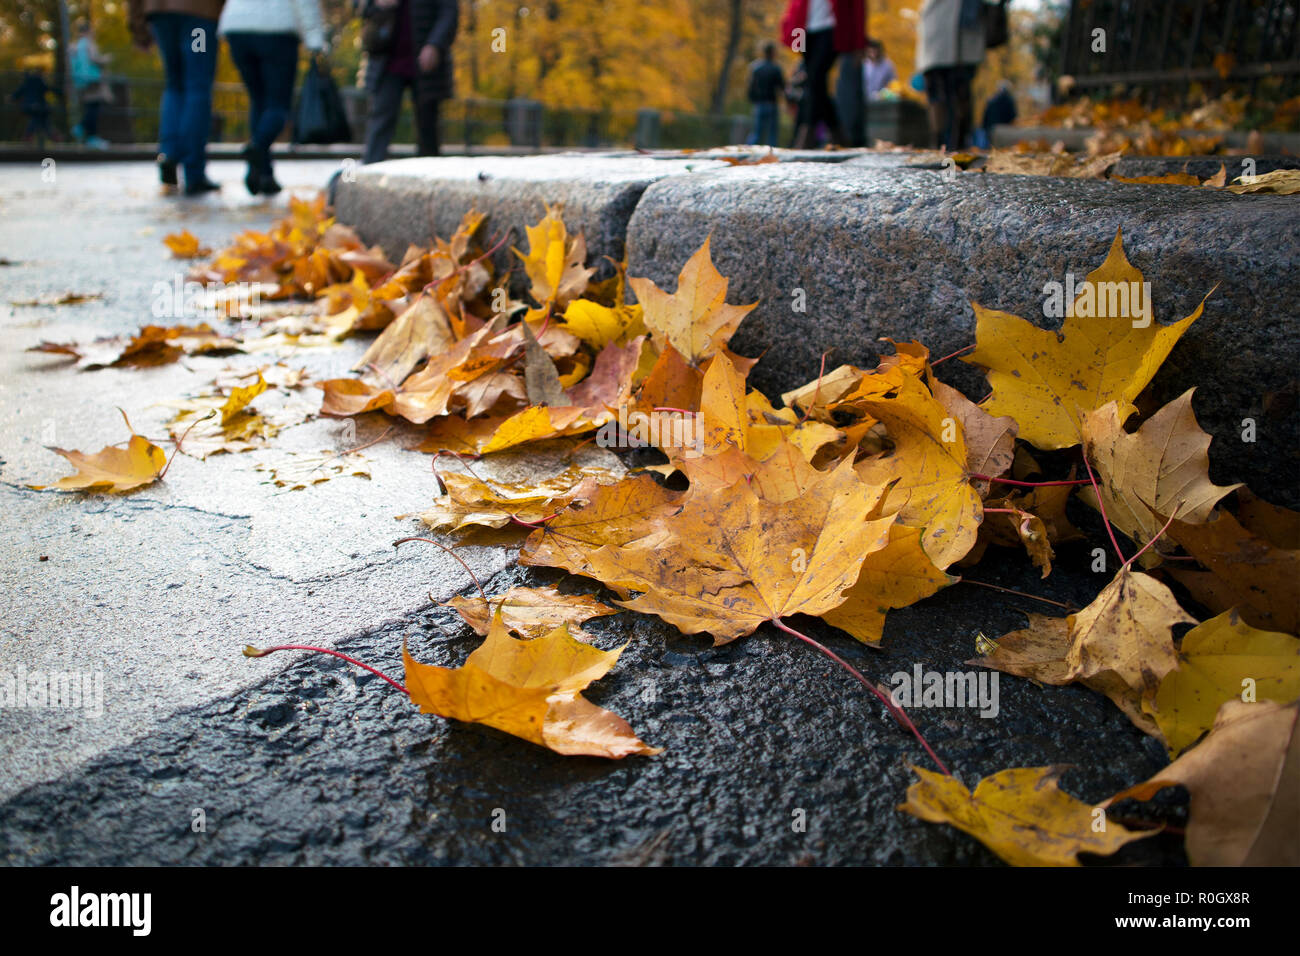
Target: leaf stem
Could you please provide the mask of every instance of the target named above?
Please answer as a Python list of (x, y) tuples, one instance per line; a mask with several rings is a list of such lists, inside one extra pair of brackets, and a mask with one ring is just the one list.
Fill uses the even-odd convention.
[(454, 550), (433, 539), (420, 536), (411, 536), (394, 541), (392, 546), (396, 547), (404, 543), (412, 541), (418, 541), (436, 546), (455, 559), (467, 572), (477, 587), (487, 610), (491, 615), (491, 606), (481, 582), (475, 573), (464, 560)]
[[(439, 494), (447, 494), (447, 487), (437, 468), (438, 459), (444, 455), (451, 455), (458, 459), (465, 467), (467, 472), (482, 483), (488, 482), (476, 472), (466, 459), (467, 456), (449, 449), (443, 449), (434, 454), (431, 464), (431, 468), (439, 487)], [(482, 457), (481, 455), (468, 456), (476, 460)]]
[(400, 683), (373, 667), (350, 656), (334, 650), (315, 646), (293, 644), (295, 645), (282, 645), (261, 649), (246, 645), (243, 652), (245, 656), (255, 658), (264, 657), (276, 652), (297, 650), (321, 653), (334, 656), (363, 669), (379, 677), (403, 693), (409, 695), (408, 689)]
[(873, 695), (877, 697), (897, 720), (914, 735), (935, 763), (946, 776), (952, 776), (951, 772), (931, 747), (901, 706), (894, 703), (891, 698), (868, 680), (854, 667), (829, 648), (812, 638), (790, 627), (777, 617), (769, 619), (777, 628), (806, 643), (822, 653), (835, 662), (866, 687)]
[(521, 526), (530, 528), (535, 530), (542, 527), (548, 522), (562, 513), (558, 511), (540, 519), (536, 522), (527, 522), (513, 515), (509, 516), (512, 523)]
[(962, 577), (959, 583), (966, 583), (984, 587), (1002, 592), (1056, 606), (1069, 611), (1077, 610), (1072, 605), (994, 584)]
[[(1177, 514), (1178, 506), (1173, 511), (1163, 527), (1136, 553), (1125, 563), (1125, 567), (1130, 565), (1155, 544), (1160, 537), (1165, 533)], [(1180, 502), (1179, 507), (1181, 506), (1182, 502)]]
[(1080, 452), (1098, 503), (1098, 507), (1109, 538), (1122, 566), (1126, 566), (1128, 562), (1119, 546), (1112, 527), (1107, 515), (1103, 498), (1100, 492), (1099, 486), (1088, 459), (1086, 442)]
[[(182, 444), (190, 432), (197, 424), (210, 418), (217, 414), (217, 410), (213, 409), (206, 415), (194, 421), (187, 427), (185, 431), (174, 443), (174, 448), (170, 459), (168, 459), (158, 477), (160, 480), (164, 479), (176, 457), (180, 453)], [(123, 411), (123, 416), (125, 419), (125, 414)]]
[(828, 356), (833, 349), (833, 347), (824, 351), (821, 356), (819, 373), (816, 387), (812, 400), (805, 410), (803, 415), (799, 420), (800, 424), (807, 421), (816, 405), (820, 395), (820, 390), (824, 375), (826, 360)]
[(948, 360), (959, 356), (964, 353), (975, 349), (978, 344), (971, 344), (929, 363), (931, 369), (936, 366)]
[(977, 473), (969, 472), (966, 477), (970, 478), (1028, 488), (1083, 485), (1090, 484), (1087, 479), (1059, 480), (1039, 482), (1029, 482), (1009, 479)]

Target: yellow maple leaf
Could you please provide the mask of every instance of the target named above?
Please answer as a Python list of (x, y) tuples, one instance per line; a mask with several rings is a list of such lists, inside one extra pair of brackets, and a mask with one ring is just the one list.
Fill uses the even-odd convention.
[(886, 500), (886, 511), (897, 514), (903, 524), (926, 529), (921, 542), (936, 567), (945, 568), (965, 555), (975, 544), (982, 516), (981, 498), (967, 479), (967, 451), (961, 425), (916, 377), (904, 374), (894, 397), (865, 400), (859, 404), (871, 415), (884, 423), (895, 446), (892, 454), (863, 460), (857, 467), (859, 475), (869, 484), (883, 485), (896, 481)]
[[(1191, 406), (1192, 389), (1159, 410), (1133, 434), (1125, 433), (1116, 402), (1112, 402), (1084, 416), (1082, 424), (1086, 453), (1097, 474), (1105, 512), (1110, 523), (1142, 547), (1165, 525), (1155, 514), (1174, 515), (1186, 523), (1201, 523), (1208, 519), (1219, 499), (1242, 485), (1216, 486), (1208, 479), (1210, 436), (1200, 429)], [(1094, 508), (1098, 508), (1097, 494), (1088, 486), (1079, 495)]]
[(1059, 333), (1043, 329), (1012, 314), (984, 309), (975, 303), (977, 348), (963, 360), (986, 368), (993, 395), (984, 406), (993, 415), (1010, 415), (1018, 424), (1020, 437), (1043, 449), (1067, 448), (1081, 441), (1079, 417), (1114, 400), (1123, 419), (1133, 412), (1132, 400), (1146, 387), (1185, 330), (1203, 313), (1204, 299), (1192, 314), (1170, 326), (1155, 323), (1142, 273), (1128, 262), (1118, 230), (1106, 261), (1089, 275)]
[(910, 787), (901, 810), (928, 822), (949, 824), (973, 836), (1008, 863), (1015, 866), (1080, 866), (1077, 853), (1086, 852), (1103, 856), (1112, 854), (1126, 844), (1153, 834), (1134, 832), (1112, 821), (1099, 831), (1094, 828), (1095, 807), (1061, 791), (1057, 784), (1064, 767), (1011, 768), (981, 779), (972, 793), (956, 778), (913, 767), (920, 779)]
[(562, 309), (585, 291), (594, 270), (584, 267), (586, 256), (585, 238), (580, 234), (570, 240), (558, 207), (548, 207), (546, 215), (534, 226), (524, 228), (530, 244), (527, 256), (515, 249), (515, 254), (521, 259), (531, 283), (531, 294), (544, 308), (553, 303)]
[(582, 623), (594, 617), (616, 614), (617, 610), (600, 602), (590, 595), (566, 595), (552, 587), (515, 587), (500, 595), (489, 597), (487, 606), (481, 597), (468, 598), (459, 595), (447, 602), (479, 636), (487, 636), (493, 616), (498, 615), (509, 630), (527, 639), (541, 638), (559, 626), (569, 626), (571, 634)]
[(438, 475), (447, 491), (438, 497), (431, 508), (418, 515), (425, 525), (434, 529), (458, 530), (473, 525), (501, 528), (515, 519), (532, 524), (546, 518), (572, 500), (580, 487), (590, 490), (596, 483), (607, 484), (619, 481), (620, 475), (604, 468), (575, 466), (542, 481), (514, 483), (491, 480), (460, 472), (445, 472)]
[(1103, 690), (1141, 727), (1149, 730), (1149, 721), (1142, 720), (1141, 699), (1154, 695), (1161, 680), (1179, 664), (1172, 637), (1172, 627), (1178, 623), (1197, 623), (1178, 604), (1169, 589), (1155, 578), (1124, 566), (1090, 605), (1066, 619), (1072, 643), (1066, 657), (1069, 679), (1103, 680), (1114, 677), (1114, 685)]
[(202, 246), (200, 240), (185, 228), (179, 233), (169, 234), (164, 237), (163, 241), (175, 258), (185, 259), (200, 258), (211, 254), (211, 249)]
[(644, 322), (658, 342), (672, 345), (692, 366), (714, 354), (729, 341), (741, 321), (757, 304), (738, 306), (726, 304), (726, 297), (729, 281), (718, 272), (711, 259), (710, 240), (706, 239), (700, 249), (690, 257), (680, 272), (676, 292), (666, 293), (649, 279), (635, 276), (628, 280), (644, 310)]
[(625, 345), (632, 339), (646, 332), (642, 306), (638, 304), (621, 304), (611, 307), (586, 299), (576, 299), (570, 302), (563, 315), (564, 327), (598, 351), (610, 344)]
[(773, 502), (761, 499), (747, 482), (738, 484), (725, 495), (688, 494), (677, 512), (659, 521), (669, 536), (649, 547), (603, 546), (586, 555), (588, 573), (607, 584), (644, 593), (623, 605), (635, 611), (656, 614), (686, 633), (710, 633), (719, 645), (750, 633), (763, 623), (797, 613), (819, 615), (842, 603), (868, 554), (885, 546), (894, 518), (869, 518), (884, 489), (867, 487), (854, 475), (850, 458), (821, 478), (808, 494), (789, 501)]
[(479, 452), (485, 454), (513, 447), (530, 442), (576, 434), (591, 430), (602, 422), (584, 418), (584, 409), (576, 407), (530, 406), (503, 421), (488, 441), (480, 447)]
[(231, 389), (227, 398), (220, 408), (220, 421), (222, 426), (229, 425), (232, 419), (247, 408), (253, 399), (265, 392), (268, 385), (259, 369), (256, 382), (247, 386), (236, 386)]
[(1300, 640), (1290, 635), (1256, 629), (1242, 621), (1236, 611), (1227, 611), (1193, 628), (1181, 640), (1178, 667), (1163, 678), (1153, 701), (1144, 701), (1144, 708), (1153, 716), (1166, 741), (1171, 756), (1177, 756), (1211, 728), (1221, 705), (1228, 700), (1243, 699), (1248, 692), (1251, 700), (1273, 700), (1284, 704), (1300, 696)]
[(166, 456), (162, 449), (141, 436), (133, 433), (125, 449), (109, 446), (94, 454), (56, 448), (50, 449), (68, 460), (77, 469), (74, 474), (59, 479), (51, 485), (31, 485), (32, 489), (41, 490), (50, 487), (66, 490), (103, 490), (113, 493), (125, 492), (151, 483), (160, 478), (167, 465)]
[(536, 640), (520, 641), (510, 636), (499, 613), (494, 619), (485, 640), (458, 669), (420, 664), (403, 648), (406, 682), (411, 698), (423, 712), (489, 726), (566, 755), (600, 756), (617, 759), (633, 754), (652, 755), (660, 751), (643, 743), (620, 717), (585, 700), (579, 692), (614, 667), (622, 648), (607, 653), (573, 638), (563, 626)]
[(596, 487), (581, 503), (581, 507), (568, 507), (533, 533), (525, 543), (518, 560), (524, 565), (560, 567), (573, 573), (593, 576), (587, 556), (606, 544), (616, 547), (655, 546), (668, 535), (657, 525), (657, 520), (675, 508), (681, 494), (664, 487), (650, 477), (641, 475), (612, 484)]
[(908, 606), (959, 580), (934, 566), (922, 547), (920, 529), (895, 524), (890, 528), (887, 546), (867, 555), (861, 567), (857, 581), (845, 594), (845, 602), (822, 614), (822, 619), (866, 644), (878, 644), (882, 638), (887, 610)]

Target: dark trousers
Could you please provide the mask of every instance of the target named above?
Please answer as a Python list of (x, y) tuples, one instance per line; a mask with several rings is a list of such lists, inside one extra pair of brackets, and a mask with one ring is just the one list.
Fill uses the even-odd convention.
[(973, 66), (961, 65), (956, 66), (932, 68), (924, 73), (925, 87), (930, 109), (932, 133), (935, 139), (934, 145), (952, 151), (957, 150), (969, 145), (972, 128), (973, 109), (972, 102), (972, 83), (975, 71)]
[(828, 91), (828, 76), (836, 58), (833, 29), (808, 32), (805, 39), (804, 66), (807, 77), (798, 110), (798, 126), (807, 129), (811, 135), (819, 123), (825, 123), (834, 137), (838, 132), (838, 120), (835, 104)]
[(440, 154), (439, 123), (440, 99), (429, 95), (417, 78), (405, 77), (386, 71), (378, 79), (371, 92), (363, 162), (367, 164), (382, 161), (386, 159), (400, 113), (404, 93), (408, 87), (412, 92), (418, 143), (418, 153), (422, 156), (434, 156)]
[(50, 112), (48, 108), (36, 109), (26, 109), (22, 110), (28, 119), (24, 135), (29, 138), (34, 136), (42, 141), (51, 133), (49, 122)]
[(298, 37), (292, 33), (244, 33), (234, 32), (226, 35), (231, 57), (247, 89), (249, 97), (249, 139), (255, 148), (269, 150), (286, 125), (290, 114), (298, 60)]
[(205, 179), (206, 149), (211, 122), (212, 93), (219, 43), (216, 21), (181, 13), (155, 13), (148, 18), (164, 66), (165, 82), (161, 105), (160, 132), (160, 152), (183, 167), (187, 184)]
[(99, 117), (102, 105), (100, 100), (96, 99), (83, 102), (81, 128), (86, 137), (98, 136)]
[(762, 145), (775, 146), (777, 141), (779, 119), (776, 101), (754, 103), (753, 128), (748, 141), (748, 145)]
[(858, 147), (866, 145), (866, 100), (863, 79), (863, 66), (861, 56), (855, 53), (840, 54), (836, 88), (835, 105), (844, 138), (843, 146)]

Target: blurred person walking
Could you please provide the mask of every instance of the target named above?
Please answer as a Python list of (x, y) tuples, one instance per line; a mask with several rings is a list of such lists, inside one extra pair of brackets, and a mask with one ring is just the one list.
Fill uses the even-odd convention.
[(774, 146), (777, 140), (779, 119), (777, 105), (778, 95), (785, 93), (785, 80), (783, 72), (775, 60), (776, 44), (769, 41), (763, 45), (762, 57), (751, 64), (747, 92), (747, 97), (754, 106), (753, 128), (747, 144)]
[(10, 95), (11, 101), (17, 102), (21, 111), (28, 121), (23, 136), (24, 141), (34, 140), (39, 147), (43, 148), (47, 138), (56, 138), (50, 127), (50, 115), (51, 111), (48, 99), (50, 93), (58, 93), (47, 84), (43, 71), (35, 69), (30, 69), (25, 72), (21, 83)]
[[(800, 102), (796, 131), (793, 144), (796, 149), (814, 147), (814, 132), (820, 124), (825, 124), (834, 143), (844, 145), (846, 141), (834, 100), (828, 91), (828, 77), (838, 54), (844, 54), (844, 61), (856, 64), (865, 40), (865, 0), (790, 0), (781, 22), (785, 43), (793, 50), (803, 54), (803, 63), (807, 78)], [(849, 104), (854, 140), (859, 139), (856, 130), (860, 123), (860, 67), (844, 83), (845, 90), (858, 98)]]
[(211, 122), (212, 94), (219, 44), (217, 28), (224, 0), (128, 0), (129, 23), (137, 46), (146, 50), (156, 41), (164, 69), (165, 83), (161, 104), (158, 165), (163, 185), (178, 185), (178, 169), (184, 173), (184, 195), (195, 197), (221, 188), (206, 176), (207, 144)]
[(921, 13), (916, 52), (916, 70), (923, 75), (929, 106), (933, 145), (952, 151), (970, 145), (973, 120), (972, 83), (977, 68), (985, 54), (985, 19), (984, 0), (925, 0)]
[(441, 101), (452, 96), (453, 81), (451, 51), (458, 27), (458, 0), (360, 0), (357, 11), (363, 19), (363, 43), (369, 59), (365, 82), (370, 101), (363, 162), (367, 164), (386, 160), (400, 112), (404, 93), (410, 87), (413, 97), (419, 156), (437, 155), (441, 152), (438, 126)]
[(98, 135), (99, 114), (103, 104), (111, 101), (111, 94), (103, 75), (102, 67), (108, 63), (109, 57), (101, 53), (94, 39), (89, 22), (83, 19), (77, 25), (78, 39), (72, 54), (72, 79), (82, 110), (81, 122), (72, 129), (73, 138), (95, 149), (106, 149), (109, 145), (108, 141)]
[(244, 182), (250, 194), (274, 195), (282, 189), (274, 176), (271, 154), (272, 146), (288, 122), (297, 72), (299, 40), (315, 56), (323, 56), (327, 49), (323, 17), (318, 0), (227, 0), (217, 31), (226, 39), (232, 60), (239, 72), (249, 95), (249, 142), (244, 151), (248, 166)]

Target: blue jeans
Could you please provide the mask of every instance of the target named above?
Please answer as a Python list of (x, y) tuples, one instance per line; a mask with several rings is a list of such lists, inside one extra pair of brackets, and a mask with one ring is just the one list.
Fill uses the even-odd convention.
[(773, 146), (777, 143), (778, 129), (778, 120), (777, 103), (773, 102), (759, 102), (754, 104), (754, 111), (753, 128), (748, 145), (764, 145)]
[(288, 121), (291, 108), (298, 61), (298, 36), (292, 33), (245, 33), (233, 32), (226, 35), (230, 55), (248, 91), (250, 103), (250, 141), (256, 149), (269, 149)]
[(165, 83), (161, 106), (159, 146), (161, 152), (183, 168), (187, 184), (205, 179), (206, 148), (211, 122), (212, 90), (218, 51), (217, 21), (180, 13), (158, 13), (149, 16), (149, 23), (160, 53), (165, 73)]

